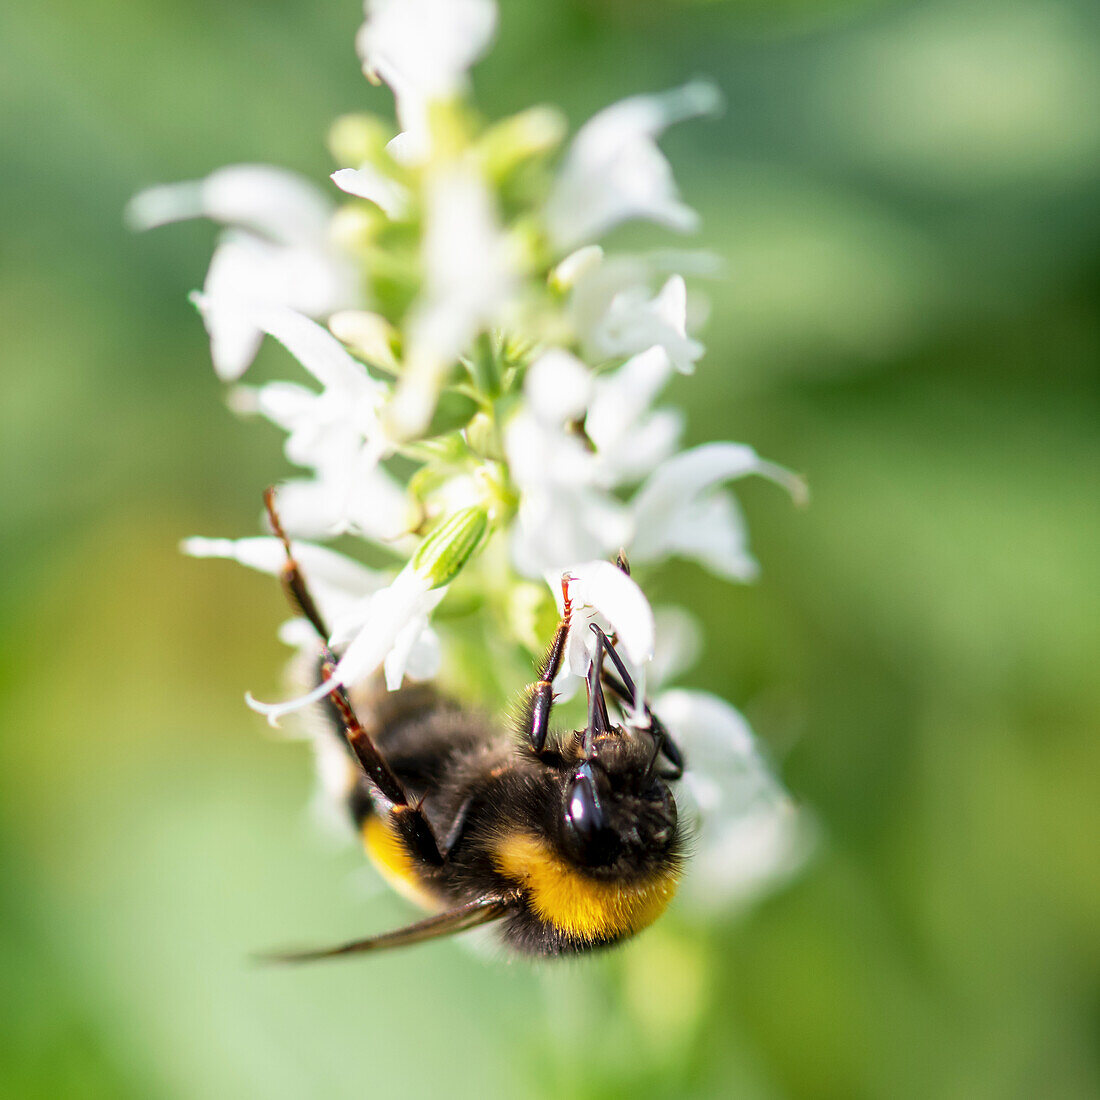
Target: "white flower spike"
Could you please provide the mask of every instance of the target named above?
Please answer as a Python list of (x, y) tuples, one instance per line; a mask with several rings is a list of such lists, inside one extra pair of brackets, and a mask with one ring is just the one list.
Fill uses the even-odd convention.
[[(565, 584), (573, 614), (553, 684), (538, 690), (568, 697), (589, 676), (599, 626), (637, 689), (614, 716), (639, 733), (660, 718), (684, 749), (690, 768), (676, 797), (693, 798), (702, 819), (699, 852), (686, 892), (698, 899), (744, 900), (791, 872), (805, 853), (806, 827), (736, 711), (707, 693), (667, 690), (647, 705), (646, 691), (688, 666), (700, 649), (700, 629), (685, 608), (651, 609), (638, 580), (668, 558), (693, 558), (723, 580), (755, 576), (744, 519), (727, 483), (751, 474), (774, 480), (801, 500), (802, 480), (739, 443), (712, 443), (682, 451), (684, 410), (660, 403), (672, 376), (692, 374), (705, 349), (688, 327), (694, 280), (716, 274), (716, 259), (699, 250), (619, 251), (608, 233), (631, 220), (682, 233), (698, 226), (658, 142), (668, 125), (718, 109), (715, 87), (697, 81), (661, 94), (633, 96), (596, 114), (555, 159), (567, 125), (556, 106), (536, 106), (487, 123), (469, 100), (471, 71), (497, 31), (495, 0), (367, 0), (357, 45), (366, 75), (391, 87), (401, 133), (389, 121), (348, 114), (329, 135), (338, 166), (324, 190), (280, 168), (239, 164), (187, 183), (152, 188), (134, 197), (126, 216), (136, 229), (202, 216), (222, 226), (202, 291), (192, 296), (210, 336), (211, 356), (234, 411), (264, 419), (284, 434), (283, 454), (296, 473), (278, 488), (278, 533), (286, 535), (318, 613), (284, 623), (279, 636), (297, 650), (301, 697), (278, 703), (248, 703), (274, 723), (336, 689), (399, 690), (406, 680), (435, 677), (445, 652), (455, 668), (529, 662)], [(282, 538), (188, 539), (182, 548), (196, 557), (221, 557), (276, 576), (287, 566)], [(289, 377), (239, 384), (266, 335), (284, 345), (296, 362)], [(374, 569), (318, 543), (340, 536), (349, 550), (361, 541), (389, 567)], [(348, 754), (336, 744), (329, 770), (346, 791)], [(316, 685), (317, 660), (327, 645), (333, 666), (331, 679)], [(624, 550), (634, 575), (613, 564)], [(446, 619), (434, 614), (452, 588)]]

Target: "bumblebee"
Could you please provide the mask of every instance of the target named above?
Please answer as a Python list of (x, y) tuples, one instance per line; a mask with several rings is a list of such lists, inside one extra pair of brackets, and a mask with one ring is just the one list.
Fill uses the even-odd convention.
[[(510, 731), (440, 695), (432, 686), (407, 684), (390, 693), (379, 683), (353, 693), (338, 685), (322, 702), (329, 734), (345, 748), (351, 775), (345, 803), (368, 855), (390, 886), (432, 914), (407, 927), (328, 948), (268, 956), (281, 961), (310, 961), (410, 945), (494, 923), (505, 945), (524, 955), (548, 957), (577, 954), (619, 943), (648, 926), (664, 911), (676, 889), (684, 859), (684, 841), (670, 784), (683, 775), (683, 757), (659, 719), (645, 706), (648, 724), (625, 721), (636, 688), (612, 638), (593, 624), (594, 649), (586, 680), (588, 707), (585, 729), (558, 734), (551, 731), (552, 684), (561, 665), (573, 614), (566, 582), (564, 612), (534, 682), (526, 689), (515, 728)], [(267, 502), (272, 526), (287, 551), (281, 579), (289, 598), (320, 636), (319, 680), (331, 678), (337, 660), (327, 647), (328, 632), (282, 530), (269, 492)]]

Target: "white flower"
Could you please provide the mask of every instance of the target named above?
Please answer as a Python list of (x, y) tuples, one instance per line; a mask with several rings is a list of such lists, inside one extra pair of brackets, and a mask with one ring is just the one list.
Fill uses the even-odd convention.
[(653, 659), (656, 633), (654, 614), (644, 594), (633, 579), (608, 560), (576, 563), (561, 574), (548, 574), (546, 579), (557, 600), (559, 612), (565, 607), (562, 580), (566, 581), (572, 612), (561, 669), (554, 683), (555, 694), (567, 699), (586, 677), (596, 642), (592, 624), (598, 625), (608, 636), (615, 635), (617, 650), (629, 670), (637, 688), (634, 718), (639, 719), (644, 696), (648, 663)]
[(396, 553), (405, 554), (412, 548), (409, 533), (417, 524), (419, 515), (403, 487), (393, 475), (379, 465), (365, 472), (323, 468), (311, 479), (291, 479), (279, 483), (279, 511), (284, 528), (293, 535), (304, 538), (323, 538), (350, 531), (368, 540), (382, 544)]
[(552, 241), (562, 253), (595, 240), (620, 223), (633, 219), (647, 219), (675, 230), (689, 231), (697, 227), (698, 215), (680, 200), (669, 164), (655, 141), (668, 126), (682, 119), (715, 111), (721, 103), (716, 87), (708, 83), (694, 82), (660, 95), (631, 97), (603, 110), (580, 129), (571, 146), (544, 212)]
[[(216, 247), (203, 289), (208, 296), (221, 299), (231, 298), (258, 305), (284, 305), (316, 318), (354, 303), (359, 282), (351, 261), (335, 249), (329, 238), (329, 224), (335, 206), (311, 184), (290, 172), (261, 165), (239, 165), (221, 169), (202, 180), (153, 187), (135, 196), (127, 208), (127, 218), (133, 228), (144, 229), (202, 215), (230, 227)], [(215, 370), (224, 381), (239, 378), (251, 363), (262, 339), (260, 331), (237, 316), (225, 315), (206, 318)]]
[[(429, 627), (430, 615), (446, 594), (447, 586), (432, 588), (430, 579), (408, 565), (390, 585), (335, 622), (331, 643), (337, 646), (347, 643), (347, 649), (337, 665), (337, 678), (344, 684), (356, 683), (383, 665), (388, 690), (396, 690), (409, 669), (410, 658), (419, 648), (422, 658), (411, 671), (418, 678), (428, 678), (438, 671), (438, 646), (424, 647), (425, 634), (435, 638)], [(425, 667), (424, 657), (429, 659), (433, 667)]]
[(449, 100), (465, 88), (469, 69), (487, 49), (496, 29), (497, 11), (494, 0), (366, 0), (366, 21), (359, 30), (356, 43), (365, 74), (373, 81), (383, 80), (394, 93), (398, 119), (405, 133), (399, 147), (403, 157), (421, 161), (430, 151), (429, 108), (432, 103)]
[(323, 698), (339, 685), (351, 686), (383, 666), (388, 690), (397, 690), (406, 674), (427, 678), (438, 671), (438, 648), (429, 624), (430, 616), (472, 553), (480, 546), (489, 525), (486, 510), (473, 506), (451, 516), (426, 537), (398, 576), (387, 586), (355, 602), (332, 624), (329, 642), (334, 648), (347, 645), (330, 678), (299, 699), (277, 704), (263, 704), (249, 698), (249, 704), (275, 725), (280, 717)]
[(525, 382), (525, 404), (506, 426), (504, 443), (512, 478), (520, 491), (520, 502), (512, 539), (513, 558), (520, 573), (532, 577), (564, 569), (573, 562), (602, 557), (630, 534), (630, 521), (625, 507), (597, 486), (595, 457), (581, 435), (571, 427), (574, 420), (583, 416), (594, 387), (591, 372), (578, 359), (559, 349), (550, 349), (529, 368)]
[(608, 358), (629, 355), (657, 346), (663, 348), (677, 371), (688, 374), (693, 373), (695, 361), (701, 357), (705, 349), (700, 342), (687, 336), (686, 328), (687, 306), (686, 285), (680, 275), (670, 277), (657, 295), (651, 297), (643, 285), (620, 291), (611, 301), (606, 312), (590, 335), (590, 345), (599, 357)]
[(672, 689), (657, 696), (652, 708), (684, 753), (687, 767), (682, 783), (697, 816), (698, 839), (692, 864), (681, 890), (697, 907), (712, 910), (737, 902), (745, 903), (794, 873), (807, 856), (812, 836), (805, 815), (799, 812), (762, 757), (745, 719), (726, 702), (706, 692)]
[(424, 289), (408, 320), (408, 347), (403, 370), (388, 416), (396, 435), (410, 437), (423, 431), (430, 419), (445, 375), (481, 329), (495, 322), (511, 298), (518, 270), (511, 241), (501, 230), (493, 196), (486, 183), (470, 164), (453, 164), (432, 173), (427, 186), (423, 249)]
[(756, 574), (757, 565), (748, 552), (745, 525), (735, 501), (721, 487), (726, 481), (755, 473), (783, 485), (798, 502), (805, 498), (805, 485), (798, 477), (783, 468), (759, 458), (753, 449), (743, 444), (711, 443), (680, 453), (661, 465), (648, 479), (630, 503), (636, 531), (631, 547), (632, 560), (642, 563), (677, 556), (693, 558), (718, 575), (730, 580), (747, 580)]
[(330, 641), (332, 645), (348, 644), (331, 677), (303, 696), (283, 703), (265, 704), (247, 695), (248, 706), (266, 716), (271, 725), (276, 726), (282, 717), (320, 700), (340, 685), (349, 686), (361, 681), (384, 664), (387, 689), (396, 690), (409, 669), (415, 653), (418, 657), (412, 671), (423, 678), (430, 678), (438, 670), (438, 643), (429, 625), (430, 614), (446, 593), (446, 586), (432, 589), (430, 579), (410, 566), (401, 571), (391, 584), (351, 605), (335, 623)]
[(656, 627), (656, 643), (653, 661), (650, 666), (649, 681), (651, 690), (669, 683), (694, 666), (703, 651), (703, 638), (702, 629), (696, 618), (684, 608), (672, 605), (654, 607), (654, 616)]
[(649, 409), (672, 372), (670, 360), (662, 348), (654, 347), (629, 360), (616, 370), (597, 375), (572, 355), (559, 349), (548, 350), (529, 368), (525, 382), (525, 406), (510, 420), (505, 433), (505, 449), (514, 483), (520, 488), (520, 503), (513, 536), (513, 558), (520, 572), (530, 577), (565, 568), (572, 562), (608, 556), (630, 546), (635, 533), (630, 509), (609, 490), (641, 480), (674, 452), (683, 425), (679, 411)]
[[(410, 579), (411, 570), (406, 570), (390, 583), (387, 576), (325, 547), (294, 540), (292, 550), (323, 618), (333, 631), (329, 641), (334, 647), (352, 639), (379, 640), (383, 646), (378, 656), (362, 640), (348, 662), (340, 661), (342, 682), (352, 684), (384, 662), (387, 685), (392, 689), (400, 685), (402, 678), (429, 679), (438, 672), (440, 657), (439, 639), (428, 624), (428, 617), (446, 590), (438, 589), (421, 599), (424, 579)], [(282, 541), (270, 536), (235, 540), (196, 538), (184, 540), (182, 551), (196, 557), (229, 559), (277, 577), (287, 561)], [(294, 619), (280, 630), (281, 639), (303, 649), (316, 649), (320, 641), (304, 619)], [(297, 702), (275, 708), (274, 719), (298, 706)], [(280, 492), (280, 510), (284, 495)]]
[(594, 394), (585, 419), (585, 431), (595, 447), (596, 476), (600, 484), (610, 487), (637, 482), (646, 476), (675, 452), (683, 427), (683, 414), (675, 409), (651, 409), (652, 404), (666, 384), (672, 372), (671, 360), (663, 347), (655, 346), (634, 356), (615, 370), (597, 376), (594, 383)]
[[(288, 432), (284, 450), (290, 462), (316, 470), (319, 482), (311, 500), (298, 490), (284, 512), (284, 521), (294, 533), (328, 533), (354, 526), (379, 539), (401, 535), (408, 510), (396, 508), (388, 476), (378, 471), (378, 463), (393, 447), (378, 417), (390, 390), (374, 377), (323, 327), (286, 307), (253, 305), (237, 299), (195, 295), (193, 299), (205, 318), (221, 324), (238, 323), (280, 341), (322, 387), (321, 392), (290, 382), (271, 382), (251, 392), (252, 408)], [(376, 489), (384, 493), (377, 514), (369, 494)]]
[[(608, 349), (606, 343), (605, 322), (614, 302), (651, 302), (652, 287), (660, 280), (666, 283), (674, 275), (713, 279), (723, 272), (721, 259), (708, 251), (697, 249), (654, 250), (639, 254), (606, 254), (597, 246), (589, 246), (572, 253), (555, 271), (565, 267), (565, 275), (554, 275), (554, 284), (559, 290), (570, 290), (567, 305), (568, 316), (585, 359), (596, 362), (618, 353)], [(686, 302), (683, 315), (668, 313), (669, 318), (675, 320), (676, 340), (687, 332)]]
[(282, 244), (313, 244), (325, 239), (333, 207), (314, 184), (289, 171), (269, 166), (246, 164), (222, 167), (203, 179), (151, 187), (134, 196), (127, 208), (127, 220), (133, 228), (143, 230), (186, 219), (205, 217), (225, 225), (235, 226)]

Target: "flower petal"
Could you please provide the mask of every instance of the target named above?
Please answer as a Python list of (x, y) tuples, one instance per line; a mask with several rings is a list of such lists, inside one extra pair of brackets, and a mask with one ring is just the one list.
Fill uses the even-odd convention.
[(644, 218), (683, 232), (696, 228), (697, 214), (679, 200), (671, 169), (655, 140), (672, 123), (696, 115), (714, 112), (720, 105), (720, 96), (713, 84), (694, 82), (661, 95), (631, 97), (601, 111), (580, 129), (566, 155), (565, 162), (544, 210), (552, 240), (564, 252), (596, 239), (618, 223), (634, 218)]
[(344, 347), (328, 330), (297, 311), (281, 305), (242, 301), (238, 298), (216, 297), (209, 294), (192, 293), (191, 298), (204, 317), (236, 317), (276, 339), (323, 385), (367, 391), (376, 394), (381, 402), (387, 391), (384, 384), (370, 377), (364, 366), (350, 355)]
[(703, 649), (702, 629), (697, 619), (683, 607), (665, 605), (654, 609), (656, 640), (654, 658), (651, 663), (649, 681), (652, 690), (670, 682), (695, 665)]
[(701, 691), (671, 690), (656, 697), (652, 707), (685, 754), (687, 764), (682, 795), (683, 808), (695, 811), (699, 833), (692, 865), (684, 884), (685, 894), (698, 910), (711, 910), (758, 896), (793, 873), (807, 856), (812, 835), (805, 815), (800, 812), (767, 766), (743, 717), (725, 701)]
[(584, 415), (592, 398), (593, 379), (591, 370), (576, 357), (561, 349), (553, 348), (542, 353), (530, 366), (524, 381), (524, 390), (528, 406), (538, 419), (549, 425), (560, 426)]
[(386, 416), (395, 434), (408, 439), (422, 432), (429, 422), (448, 372), (479, 331), (495, 322), (512, 295), (518, 269), (513, 246), (500, 227), (493, 194), (484, 180), (468, 166), (451, 166), (433, 173), (426, 187), (425, 230), (421, 256), (425, 274), (425, 289), (413, 307), (407, 324), (408, 344), (404, 370)]
[(358, 169), (341, 169), (331, 174), (331, 178), (338, 188), (351, 195), (365, 199), (375, 204), (393, 221), (404, 217), (408, 210), (410, 198), (408, 190), (400, 184), (384, 175), (376, 168), (369, 164), (365, 164)]
[(365, 620), (337, 664), (335, 675), (343, 684), (354, 684), (376, 670), (396, 644), (403, 630), (411, 623), (419, 623), (420, 630), (427, 625), (427, 617), (446, 593), (446, 587), (429, 590), (429, 581), (407, 567), (392, 583), (371, 598)]
[[(355, 595), (362, 595), (376, 591), (388, 582), (385, 574), (367, 567), (329, 548), (306, 542), (293, 541), (291, 545), (295, 558), (310, 581), (318, 581)], [(195, 537), (182, 541), (181, 551), (196, 558), (220, 558), (233, 560), (263, 573), (278, 576), (286, 564), (286, 553), (281, 540), (270, 536), (236, 539)]]
[(752, 565), (745, 548), (745, 535), (739, 511), (730, 499), (713, 496), (724, 481), (753, 474), (768, 478), (787, 488), (797, 501), (805, 498), (805, 486), (801, 479), (785, 469), (759, 458), (753, 449), (743, 444), (713, 442), (676, 455), (653, 473), (630, 503), (637, 529), (630, 550), (635, 561), (653, 561), (677, 554), (697, 557), (721, 575), (739, 576)]
[(204, 216), (221, 223), (250, 229), (275, 242), (318, 244), (326, 239), (328, 225), (334, 206), (313, 183), (287, 170), (264, 165), (246, 164), (220, 168), (204, 179), (152, 187), (134, 196), (127, 207), (126, 219), (133, 228), (146, 229), (181, 220)]
[(667, 383), (672, 373), (671, 362), (665, 350), (659, 346), (653, 346), (630, 358), (616, 370), (600, 376), (596, 385), (596, 393), (586, 421), (586, 427), (598, 443), (598, 437), (617, 438), (642, 417)]
[[(323, 315), (347, 303), (355, 279), (345, 263), (320, 250), (275, 244), (242, 231), (225, 234), (213, 253), (202, 296), (223, 306), (217, 310), (204, 310), (204, 321), (211, 337), (212, 358), (219, 377), (230, 382), (240, 377), (252, 362), (262, 338), (261, 326), (247, 308), (287, 307), (311, 315)], [(229, 303), (237, 303), (238, 309), (228, 308)]]
[(406, 136), (405, 148), (419, 160), (429, 152), (428, 104), (450, 98), (464, 87), (469, 69), (488, 47), (496, 29), (497, 11), (494, 0), (366, 0), (366, 21), (358, 32), (356, 43), (367, 79), (384, 81), (394, 93), (398, 117)]
[(606, 312), (591, 334), (590, 340), (596, 351), (606, 357), (633, 354), (656, 345), (664, 349), (677, 372), (690, 374), (705, 349), (700, 342), (687, 336), (686, 329), (687, 306), (686, 287), (682, 276), (672, 275), (656, 295), (650, 297), (644, 286), (633, 287), (619, 292), (610, 302)]
[[(637, 667), (653, 658), (655, 639), (655, 627), (652, 609), (637, 583), (613, 563), (606, 561), (592, 561), (573, 565), (567, 570), (569, 595), (573, 606), (574, 622), (571, 635), (592, 635), (588, 627), (593, 618), (584, 616), (587, 610), (602, 617), (618, 637), (618, 643), (628, 661)], [(559, 577), (550, 582), (561, 607), (562, 601)]]

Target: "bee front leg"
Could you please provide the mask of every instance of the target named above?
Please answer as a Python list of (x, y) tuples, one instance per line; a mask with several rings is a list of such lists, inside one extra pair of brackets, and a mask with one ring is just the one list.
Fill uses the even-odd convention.
[[(650, 728), (655, 742), (657, 755), (663, 755), (671, 766), (672, 772), (666, 775), (666, 779), (679, 779), (684, 773), (684, 759), (681, 751), (662, 722), (654, 713), (646, 700), (644, 704), (645, 712), (650, 722)], [(605, 651), (614, 666), (617, 676), (605, 672), (603, 682), (607, 687), (623, 704), (634, 705), (636, 690), (634, 682), (611, 641), (604, 635)]]
[(572, 606), (568, 591), (568, 578), (562, 580), (562, 588), (564, 600), (563, 613), (548, 651), (540, 666), (538, 680), (528, 687), (522, 724), (535, 753), (541, 753), (544, 747), (549, 728), (549, 720), (554, 700), (553, 693), (553, 682), (560, 669), (571, 621)]

